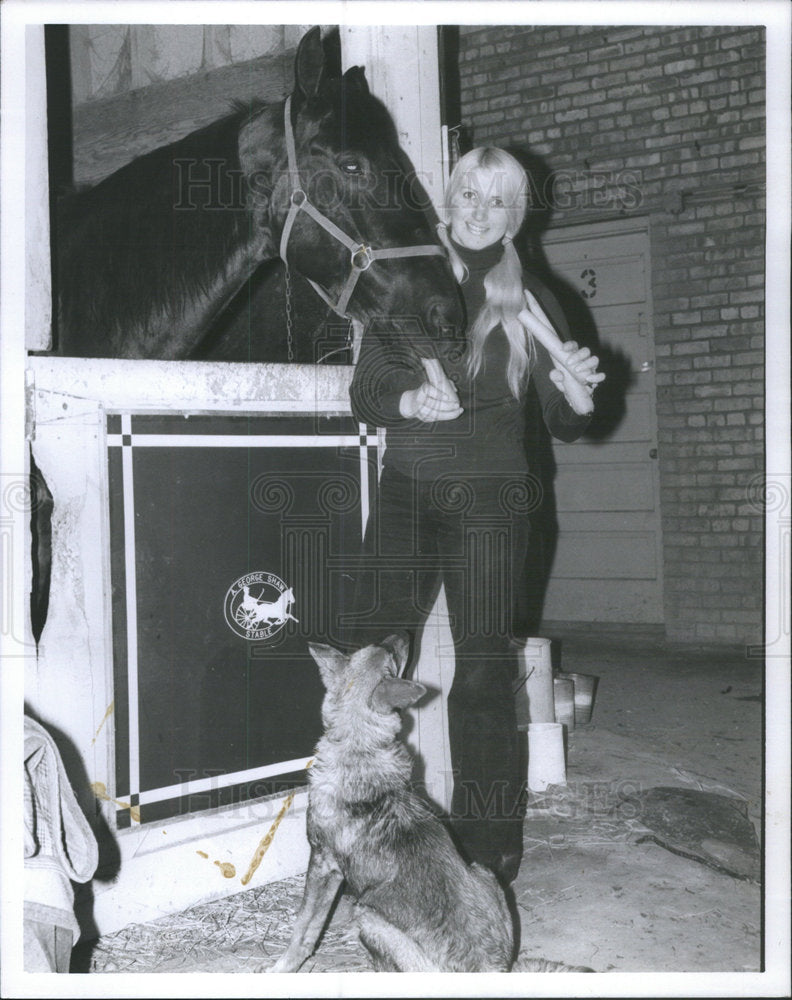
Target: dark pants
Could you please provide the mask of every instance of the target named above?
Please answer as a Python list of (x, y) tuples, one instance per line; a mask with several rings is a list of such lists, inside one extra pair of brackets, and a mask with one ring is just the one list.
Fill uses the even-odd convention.
[(349, 647), (360, 647), (383, 639), (389, 632), (406, 629), (414, 635), (414, 650), (442, 582), (445, 589), (455, 652), (455, 676), (448, 698), (449, 737), (453, 773), (452, 826), (467, 857), (487, 865), (508, 882), (516, 875), (522, 852), (522, 779), (513, 690), (517, 664), (513, 627), (515, 603), (524, 590), (523, 576), (529, 533), (528, 516), (524, 508), (525, 491), (519, 478), (494, 474), (440, 479), (430, 483), (417, 482), (385, 468), (381, 478), (376, 509), (370, 514), (362, 556), (355, 575), (354, 595), (345, 617), (344, 640)]

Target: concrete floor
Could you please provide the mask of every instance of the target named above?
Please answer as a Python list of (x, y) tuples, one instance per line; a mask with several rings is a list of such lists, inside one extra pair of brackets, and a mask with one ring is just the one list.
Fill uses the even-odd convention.
[(562, 669), (600, 676), (592, 725), (577, 728), (569, 739), (568, 788), (573, 803), (594, 805), (595, 815), (582, 811), (568, 819), (559, 815), (526, 819), (526, 845), (539, 840), (536, 850), (528, 851), (515, 887), (518, 905), (523, 911), (522, 944), (532, 943), (533, 952), (552, 949), (548, 957), (591, 966), (598, 971), (754, 971), (760, 968), (760, 891), (758, 885), (737, 880), (650, 843), (636, 845), (634, 831), (602, 812), (618, 790), (671, 786), (737, 796), (745, 800), (756, 831), (760, 835), (762, 792), (762, 661), (747, 659), (742, 649), (669, 645), (640, 630), (620, 629), (612, 631), (565, 630), (560, 644)]
[[(568, 786), (531, 799), (526, 820), (524, 862), (513, 888), (525, 953), (567, 963), (586, 965), (598, 972), (750, 972), (761, 968), (761, 893), (758, 884), (736, 879), (650, 843), (637, 844), (637, 825), (612, 810), (621, 791), (666, 786), (714, 792), (741, 798), (761, 839), (762, 775), (762, 660), (748, 658), (742, 649), (667, 644), (655, 630), (626, 627), (595, 630), (569, 626), (545, 634), (564, 637), (553, 645), (563, 671), (596, 674), (599, 682), (592, 722), (568, 735)], [(302, 878), (248, 892), (83, 945), (75, 951), (74, 970), (97, 972), (197, 971), (248, 972), (268, 963), (284, 949), (301, 892)], [(329, 929), (307, 970), (333, 972), (369, 970), (370, 965), (350, 926), (338, 919)]]

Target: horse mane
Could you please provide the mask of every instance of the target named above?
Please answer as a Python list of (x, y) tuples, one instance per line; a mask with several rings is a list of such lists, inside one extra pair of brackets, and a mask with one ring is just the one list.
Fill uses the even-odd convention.
[[(61, 325), (79, 339), (81, 332), (76, 325), (89, 323), (103, 338), (117, 336), (132, 324), (145, 329), (148, 320), (168, 310), (180, 315), (190, 301), (206, 292), (232, 253), (249, 238), (248, 191), (239, 160), (238, 137), (243, 123), (265, 111), (269, 105), (236, 103), (225, 117), (170, 144), (137, 158), (94, 186), (64, 198), (58, 206), (57, 251)], [(209, 175), (209, 161), (218, 161), (218, 208), (206, 204), (206, 190), (199, 183)], [(195, 185), (185, 193), (185, 187), (176, 183), (187, 178)]]

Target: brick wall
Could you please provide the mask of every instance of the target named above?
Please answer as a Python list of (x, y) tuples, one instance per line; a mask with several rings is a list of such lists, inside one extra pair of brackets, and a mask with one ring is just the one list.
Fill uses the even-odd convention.
[(564, 209), (553, 213), (553, 222), (578, 223), (627, 214), (647, 216), (650, 224), (656, 349), (666, 630), (674, 639), (760, 642), (762, 633), (763, 518), (756, 500), (763, 472), (764, 138), (764, 29), (759, 27), (462, 27), (459, 32), (461, 120), (471, 130), (473, 143), (515, 146), (537, 155), (555, 172), (544, 187)]

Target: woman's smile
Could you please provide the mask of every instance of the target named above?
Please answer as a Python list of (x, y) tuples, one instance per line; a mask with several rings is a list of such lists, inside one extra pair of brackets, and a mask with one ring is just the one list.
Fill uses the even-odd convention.
[(469, 220), (465, 220), (466, 229), (475, 236), (480, 236), (488, 232), (490, 228), (489, 225), (480, 225)]

